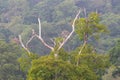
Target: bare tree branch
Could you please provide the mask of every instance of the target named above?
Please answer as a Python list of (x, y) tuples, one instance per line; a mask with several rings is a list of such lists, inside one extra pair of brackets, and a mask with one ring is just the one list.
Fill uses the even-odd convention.
[(31, 38), (27, 41), (26, 46), (28, 49), (28, 44), (32, 41), (35, 36), (34, 34), (32, 37), (31, 35)]
[(70, 34), (68, 36), (61, 44), (58, 49), (59, 51), (62, 47), (68, 40), (74, 32), (75, 30), (75, 23), (81, 11), (79, 9), (79, 11), (74, 19), (72, 26), (72, 30)]
[(22, 47), (27, 51), (29, 55), (31, 54), (27, 47), (26, 48), (22, 41), (21, 35), (19, 35), (19, 40)]
[(41, 37), (36, 34), (36, 37), (47, 47), (53, 51), (54, 51), (54, 48), (50, 46), (44, 41), (42, 37)]
[(42, 37), (41, 34), (41, 23), (40, 18), (38, 18), (39, 26), (39, 35), (35, 34), (36, 37), (47, 47), (53, 51), (54, 51), (54, 48), (46, 43)]
[(87, 18), (87, 15), (86, 8), (83, 9), (85, 18)]
[[(19, 39), (22, 46), (30, 55), (30, 51), (28, 49), (28, 44), (32, 41), (34, 37), (37, 37), (45, 46), (53, 51), (54, 51), (54, 47), (50, 46), (50, 45), (47, 44), (41, 36), (41, 23), (40, 18), (38, 18), (39, 26), (39, 35), (36, 34), (34, 30), (32, 30), (32, 34), (31, 38), (27, 41), (26, 46), (23, 44), (21, 37), (21, 35), (19, 35)], [(60, 42), (60, 45), (57, 50), (59, 51), (68, 40), (74, 32), (75, 30), (75, 22), (77, 19), (81, 11), (79, 9), (79, 11), (74, 19), (72, 26), (72, 31), (71, 32), (67, 37), (61, 44)], [(54, 42), (54, 46), (55, 46), (56, 43), (53, 41)]]
[(39, 37), (41, 37), (41, 23), (40, 18), (38, 18), (39, 26)]
[(53, 43), (54, 48), (56, 46), (56, 42), (51, 38), (52, 39), (50, 39)]
[(87, 42), (85, 41), (83, 45), (80, 50), (78, 55), (80, 55), (85, 46)]

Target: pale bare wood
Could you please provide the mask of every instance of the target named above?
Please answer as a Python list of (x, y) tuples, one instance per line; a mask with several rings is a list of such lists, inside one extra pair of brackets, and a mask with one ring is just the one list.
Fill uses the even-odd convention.
[(86, 8), (83, 9), (85, 18), (87, 18), (87, 15)]
[(41, 23), (40, 18), (38, 18), (39, 26), (39, 37), (41, 37)]
[(80, 55), (85, 46), (87, 42), (85, 41), (83, 44), (83, 45), (80, 50), (78, 54), (79, 55)]
[(46, 43), (42, 37), (41, 34), (41, 23), (40, 18), (38, 18), (39, 26), (39, 35), (35, 34), (35, 35), (45, 46), (53, 51), (54, 51), (54, 48)]
[[(34, 37), (37, 37), (45, 46), (53, 51), (54, 51), (54, 47), (50, 46), (50, 45), (47, 44), (44, 40), (41, 35), (41, 23), (40, 18), (38, 18), (39, 26), (39, 34), (40, 35), (36, 34), (34, 30), (32, 30), (32, 34), (31, 38), (27, 41), (26, 46), (23, 44), (21, 37), (21, 35), (19, 35), (19, 39), (22, 46), (30, 55), (30, 51), (28, 49), (28, 44), (32, 41)], [(60, 45), (57, 50), (59, 51), (68, 40), (72, 35), (74, 33), (75, 29), (75, 22), (77, 19), (81, 11), (79, 9), (79, 11), (73, 21), (72, 26), (72, 31), (71, 32), (67, 37), (61, 44), (60, 42)], [(56, 43), (53, 41), (54, 42), (54, 46), (55, 46)]]
[(75, 23), (81, 11), (79, 10), (76, 16), (73, 21), (72, 26), (72, 31), (71, 32), (67, 37), (61, 44), (57, 50), (60, 50), (63, 46), (68, 40), (72, 35), (74, 33), (75, 29)]
[(36, 34), (36, 36), (45, 46), (53, 51), (54, 51), (54, 48), (46, 43), (43, 38), (39, 36)]
[(37, 37), (34, 35), (32, 36), (31, 37), (31, 38), (27, 41), (26, 46), (28, 49), (28, 44), (32, 41), (34, 37)]
[(50, 40), (52, 41), (54, 48), (56, 46), (56, 42), (51, 38)]
[[(87, 42), (85, 41), (83, 44), (83, 45), (80, 50), (78, 54), (78, 56), (81, 54)], [(79, 56), (78, 58), (76, 66), (77, 65), (78, 67), (79, 63)]]
[(22, 41), (21, 35), (19, 35), (19, 40), (22, 47), (27, 51), (29, 55), (31, 54), (29, 50), (24, 44)]

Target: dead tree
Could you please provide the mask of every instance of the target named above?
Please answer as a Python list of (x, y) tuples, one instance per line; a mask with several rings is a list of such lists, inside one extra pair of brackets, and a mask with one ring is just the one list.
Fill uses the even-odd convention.
[[(44, 45), (45, 46), (51, 50), (51, 51), (55, 51), (54, 47), (47, 44), (42, 37), (41, 32), (41, 23), (40, 18), (38, 18), (39, 26), (39, 34), (35, 33), (34, 29), (33, 31), (32, 29), (32, 35), (30, 39), (29, 39), (25, 45), (24, 44), (22, 40), (21, 35), (19, 35), (19, 40), (22, 47), (27, 51), (29, 55), (31, 54), (28, 48), (28, 44), (34, 39), (32, 38), (36, 38), (35, 37), (39, 39)], [(72, 25), (72, 30), (69, 34), (63, 41), (59, 46), (57, 50), (58, 51), (62, 48), (64, 44), (68, 41), (74, 32), (75, 30), (75, 23), (81, 11), (79, 10), (74, 19)], [(55, 41), (52, 40), (55, 46), (55, 43), (56, 45)], [(57, 55), (56, 53), (55, 56)]]

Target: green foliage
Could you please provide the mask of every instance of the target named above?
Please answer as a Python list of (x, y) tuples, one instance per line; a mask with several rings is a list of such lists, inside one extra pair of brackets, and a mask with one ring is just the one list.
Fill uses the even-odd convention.
[[(81, 53), (84, 54), (89, 53), (87, 54), (91, 53), (95, 53), (96, 52), (94, 48), (94, 47), (89, 44), (86, 44), (84, 48)], [(79, 49), (79, 52), (82, 47), (83, 46), (81, 46), (77, 48)]]
[[(59, 51), (55, 52), (51, 52), (51, 54), (50, 55), (42, 56), (37, 59), (30, 61), (33, 63), (28, 71), (29, 71), (27, 78), (29, 80), (60, 80), (64, 80), (62, 79), (69, 80), (97, 80), (101, 78), (101, 77), (104, 73), (107, 67), (108, 68), (110, 65), (109, 61), (109, 57), (108, 55), (98, 54), (94, 52), (93, 53), (93, 49), (89, 44), (88, 46), (86, 45), (81, 55), (78, 55), (79, 48), (71, 53), (66, 52), (64, 49), (62, 49)], [(78, 65), (77, 66), (77, 61), (79, 61)], [(57, 54), (57, 56), (54, 56), (54, 54)]]
[[(111, 66), (108, 70), (107, 74), (106, 74), (102, 77), (102, 80), (119, 80), (120, 78), (119, 74), (117, 72), (120, 72), (118, 71), (116, 72), (117, 68), (115, 66)], [(114, 73), (114, 74), (113, 74)], [(117, 73), (117, 74), (116, 74)]]
[(17, 63), (18, 56), (19, 58), (22, 53), (22, 50), (17, 46), (14, 44), (10, 43), (6, 43), (2, 41), (0, 41), (0, 79), (3, 80), (24, 80), (25, 77), (23, 72), (21, 70), (18, 61)]
[(100, 33), (107, 32), (107, 30), (106, 26), (100, 23), (100, 19), (99, 14), (98, 14), (94, 12), (92, 13), (90, 13), (87, 18), (81, 18), (76, 21), (76, 29), (75, 30), (78, 35), (79, 35), (80, 39), (82, 39), (86, 36), (84, 35), (87, 35), (87, 37), (91, 37), (92, 36), (96, 38), (98, 36), (99, 36)]
[(102, 78), (100, 77), (104, 75), (106, 68), (107, 68), (111, 65), (109, 61), (109, 55), (102, 54), (98, 53), (100, 54), (96, 53), (97, 52), (93, 50), (95, 49), (91, 46), (87, 44), (82, 51), (80, 55), (78, 54), (80, 50), (78, 50), (82, 48), (80, 47), (79, 47), (75, 50), (72, 52), (71, 51), (70, 60), (72, 64), (82, 65), (86, 65), (90, 70), (94, 72), (94, 74), (92, 75), (97, 76), (98, 79)]
[(1, 28), (0, 30), (0, 34), (4, 35), (3, 36), (3, 40), (4, 38), (6, 42), (7, 42), (11, 41), (9, 40), (11, 35), (13, 35), (13, 34), (9, 29)]
[(88, 65), (84, 64), (82, 64), (78, 66), (74, 65), (67, 61), (63, 61), (62, 59), (55, 59), (54, 57), (48, 56), (44, 56), (42, 57), (38, 58), (40, 59), (35, 60), (32, 62), (32, 66), (29, 72), (28, 79), (29, 80), (49, 80), (47, 79), (52, 80), (65, 80), (63, 79), (68, 80), (98, 80), (98, 76), (95, 74), (96, 73), (92, 71)]
[[(71, 29), (71, 25), (70, 23), (71, 21), (74, 17), (79, 8), (86, 8), (87, 14), (91, 12), (92, 11), (96, 11), (97, 9), (97, 12), (103, 15), (102, 18), (101, 22), (108, 25), (111, 32), (111, 36), (110, 34), (109, 39), (111, 41), (113, 41), (113, 37), (116, 38), (120, 37), (119, 34), (120, 31), (119, 26), (119, 7), (119, 0), (114, 0), (116, 1), (110, 0), (106, 0), (108, 1), (102, 0), (97, 1), (95, 0), (55, 0), (51, 0), (53, 1), (47, 0), (7, 0), (0, 0), (0, 27), (3, 27), (13, 33), (11, 34), (13, 35), (9, 35), (9, 37), (5, 37), (6, 39), (4, 40), (10, 40), (15, 36), (19, 35), (20, 34), (25, 34), (24, 39), (27, 39), (26, 35), (28, 35), (28, 32), (31, 31), (31, 27), (35, 29), (36, 29), (38, 25), (35, 25), (38, 23), (37, 18), (39, 17), (41, 18), (42, 28), (42, 36), (47, 36), (43, 38), (47, 41), (48, 41), (48, 37), (52, 38), (58, 36), (64, 30), (69, 30), (70, 33)], [(36, 50), (35, 51), (32, 47), (31, 50), (33, 52), (42, 54), (47, 53), (48, 53), (49, 50), (46, 50), (40, 43), (40, 46), (39, 46), (39, 44), (32, 46), (36, 48)], [(39, 47), (43, 50), (43, 52), (39, 52), (36, 47)], [(68, 48), (68, 45), (71, 51), (73, 47), (69, 46), (71, 45), (70, 42), (67, 46)], [(98, 38), (99, 34), (100, 33), (96, 34), (96, 33), (93, 35), (97, 35), (93, 38)], [(4, 35), (0, 33), (0, 38), (4, 38)], [(103, 47), (108, 48), (108, 46), (102, 45), (101, 45), (103, 49)], [(108, 44), (109, 44), (105, 39), (105, 43)], [(79, 45), (75, 44), (75, 48)], [(27, 30), (23, 31), (26, 27)], [(33, 41), (33, 43), (36, 43), (36, 41)], [(102, 25), (97, 25), (100, 26), (104, 26)], [(83, 13), (80, 15), (84, 15)], [(107, 10), (110, 9), (110, 11)], [(81, 33), (82, 35), (84, 34), (82, 33)], [(53, 42), (49, 43), (52, 44), (52, 43)], [(1, 28), (0, 30), (1, 32)], [(101, 29), (100, 31), (102, 31)], [(78, 32), (80, 32), (79, 30)], [(4, 34), (6, 34), (5, 32)], [(102, 36), (104, 36), (103, 34)], [(111, 45), (110, 46), (111, 48)]]
[(120, 40), (118, 40), (115, 46), (109, 51), (110, 55), (110, 59), (112, 63), (113, 64), (117, 66), (120, 66)]
[(120, 67), (119, 66), (117, 67), (116, 68), (113, 72), (112, 75), (114, 78), (120, 77)]
[[(98, 73), (98, 76), (100, 71), (104, 72), (104, 71), (107, 66), (108, 68), (110, 64), (109, 63), (109, 57), (107, 55), (99, 54), (93, 53), (95, 54), (81, 54), (81, 56), (79, 58), (79, 63), (82, 64), (82, 63), (87, 65), (92, 71), (95, 71), (95, 73)], [(102, 59), (101, 60), (101, 58), (102, 58)]]
[[(68, 80), (96, 80), (101, 79), (101, 77), (104, 73), (107, 67), (108, 68), (110, 65), (109, 60), (109, 56), (101, 54), (97, 54), (93, 47), (91, 45), (87, 44), (86, 44), (83, 46), (78, 47), (76, 50), (70, 53), (64, 50), (63, 48), (59, 50), (57, 50), (59, 46), (61, 41), (63, 41), (63, 38), (57, 37), (59, 38), (55, 38), (55, 43), (56, 41), (55, 48), (54, 46), (55, 51), (52, 51), (49, 55), (38, 57), (33, 54), (29, 56), (29, 55), (24, 56), (19, 59), (19, 62), (21, 62), (21, 66), (24, 71), (26, 71), (27, 76), (27, 80), (63, 80), (63, 79)], [(78, 35), (80, 34), (83, 39), (86, 35), (90, 35), (90, 36), (95, 33), (99, 33), (108, 31), (104, 28), (106, 27), (99, 23), (99, 19), (98, 14), (94, 13), (91, 13), (88, 17), (88, 19), (84, 18), (82, 18), (77, 22), (80, 27), (76, 27), (80, 30), (84, 32), (79, 32)], [(79, 52), (82, 48), (84, 49), (80, 52), (82, 53), (80, 55)], [(26, 65), (27, 63), (27, 67)], [(79, 22), (80, 21), (82, 22)], [(85, 28), (86, 27), (88, 28)]]
[(53, 57), (49, 56), (43, 56), (45, 57), (41, 57), (37, 60), (34, 60), (32, 63), (32, 67), (29, 72), (28, 79), (29, 80), (49, 80), (47, 79), (51, 80), (55, 80), (53, 79), (58, 80), (64, 80), (62, 79), (69, 80), (74, 80), (76, 79), (76, 75), (75, 75), (76, 73), (74, 72), (74, 68), (72, 64), (69, 63), (62, 60), (57, 60)]
[(76, 68), (77, 70), (78, 77), (77, 75), (78, 79), (76, 80), (98, 80), (99, 79), (97, 75), (96, 76), (95, 72), (94, 72), (86, 65), (82, 64), (80, 65)]
[(30, 55), (27, 53), (23, 54), (18, 60), (18, 61), (20, 64), (21, 70), (27, 74), (29, 69), (30, 69), (32, 60), (37, 59), (39, 56), (36, 54), (31, 53)]
[(115, 67), (116, 68), (112, 71), (112, 75), (110, 75), (116, 78), (120, 76), (119, 73), (120, 75), (120, 40), (118, 40), (115, 45), (109, 52), (110, 56), (110, 60), (111, 62)]
[[(64, 80), (62, 79), (69, 80), (96, 80), (100, 79), (100, 76), (104, 74), (103, 73), (105, 70), (109, 65), (109, 59), (107, 55), (106, 56), (101, 54), (92, 54), (94, 53), (88, 54), (90, 53), (86, 54), (81, 54), (79, 57), (79, 65), (76, 65), (76, 60), (73, 59), (77, 59), (78, 55), (76, 54), (75, 56), (75, 53), (74, 53), (70, 55), (74, 55), (72, 57), (63, 51), (62, 54), (62, 55), (58, 55), (56, 58), (53, 56), (52, 55), (42, 56), (39, 58), (32, 61), (32, 65), (29, 71), (29, 73), (27, 79), (30, 80), (49, 80), (47, 79), (52, 80)], [(60, 53), (59, 54), (62, 52), (60, 50)]]
[[(78, 19), (76, 23), (76, 32), (79, 36), (79, 38), (83, 40), (86, 34), (88, 38), (88, 39), (92, 37), (96, 38), (97, 39), (101, 33), (106, 32), (106, 27), (101, 23), (107, 24), (108, 24), (109, 28), (111, 32), (110, 36), (104, 37), (100, 42), (102, 50), (105, 48), (109, 48), (113, 43), (112, 41), (117, 37), (119, 38), (120, 27), (119, 26), (119, 12), (120, 14), (119, 8), (120, 8), (119, 4), (119, 0), (98, 0), (100, 1), (94, 0), (0, 0), (0, 26), (5, 28), (4, 29), (0, 28), (0, 37), (1, 41), (3, 38), (7, 41), (11, 40), (14, 36), (18, 36), (16, 35), (22, 34), (23, 40), (26, 42), (31, 35), (31, 29), (34, 28), (37, 32), (37, 18), (40, 17), (42, 22), (42, 35), (46, 42), (50, 42), (49, 41), (48, 37), (53, 38), (59, 35), (63, 30), (67, 30), (71, 31), (71, 27), (70, 20), (73, 19), (78, 9), (78, 8), (82, 8), (85, 7), (87, 11), (87, 13), (97, 10), (100, 14), (92, 13), (85, 18)], [(59, 51), (53, 52), (52, 51), (50, 55), (37, 58), (40, 56), (33, 54), (29, 56), (26, 53), (22, 55), (22, 57), (18, 60), (20, 63), (21, 68), (25, 73), (29, 72), (28, 79), (33, 79), (37, 77), (34, 77), (40, 75), (40, 80), (44, 78), (44, 76), (48, 79), (48, 77), (53, 76), (56, 72), (59, 80), (64, 80), (65, 78), (62, 78), (65, 76), (66, 80), (98, 80), (98, 79), (105, 70), (106, 67), (108, 67), (108, 57), (103, 55), (98, 55), (90, 45), (85, 45), (80, 56), (78, 54), (82, 47), (77, 43), (82, 43), (72, 39), (67, 46), (71, 50), (75, 49), (78, 45), (79, 46), (77, 49), (72, 52), (67, 52), (66, 50), (62, 49)], [(13, 75), (9, 77), (10, 80), (18, 80), (21, 75), (16, 78), (17, 72), (13, 78), (14, 69), (18, 69), (18, 67), (14, 65), (18, 64), (12, 60), (19, 58), (17, 57), (21, 55), (15, 54), (21, 52), (21, 49), (20, 51), (15, 49), (11, 47), (8, 48), (7, 46), (2, 43), (0, 43), (1, 47), (0, 48), (0, 53), (2, 57), (0, 61), (5, 63), (9, 62), (13, 62), (16, 64), (12, 65), (12, 63), (6, 64), (0, 70), (1, 73), (5, 72), (3, 76), (7, 75), (5, 79), (6, 80), (7, 80), (10, 73), (10, 75)], [(33, 40), (33, 42), (29, 45), (30, 51), (37, 53), (44, 54), (49, 53), (49, 49), (48, 51), (41, 43), (39, 47), (39, 45), (37, 40)], [(112, 63), (119, 64), (119, 57), (118, 59), (119, 53), (119, 47), (116, 48), (115, 47), (110, 55), (116, 58), (111, 59)], [(55, 47), (57, 49), (59, 45), (59, 43), (64, 39), (60, 38), (59, 38), (55, 40), (57, 43)], [(57, 53), (58, 55), (56, 60), (53, 54), (54, 54)], [(45, 70), (45, 72), (37, 72), (42, 70), (39, 67), (41, 68)], [(99, 15), (102, 14), (102, 23), (101, 21), (101, 17), (100, 19)], [(76, 65), (77, 61), (79, 61), (79, 66)], [(38, 64), (35, 62), (39, 62), (43, 64)], [(94, 45), (97, 45), (93, 40)], [(50, 45), (54, 44), (51, 41)], [(9, 70), (11, 71), (7, 73), (8, 69)], [(94, 68), (98, 68), (95, 71)], [(38, 68), (37, 69), (37, 65), (39, 65)], [(115, 55), (113, 54), (111, 54), (114, 53), (115, 51)], [(35, 75), (36, 76), (31, 76), (31, 75)], [(71, 46), (71, 44), (73, 45), (75, 46)], [(95, 62), (96, 60), (96, 64), (94, 64)], [(55, 65), (52, 64), (56, 64), (56, 67)], [(0, 79), (2, 79), (1, 76)], [(20, 80), (22, 80), (21, 77)], [(10, 52), (13, 51), (15, 52)], [(10, 56), (13, 55), (12, 57)], [(4, 70), (6, 71), (1, 71)], [(36, 72), (33, 71), (35, 70)]]

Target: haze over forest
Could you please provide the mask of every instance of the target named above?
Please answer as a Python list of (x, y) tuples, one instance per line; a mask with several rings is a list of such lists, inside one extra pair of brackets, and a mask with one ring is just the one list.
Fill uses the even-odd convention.
[(0, 0), (0, 80), (120, 80), (120, 0)]

